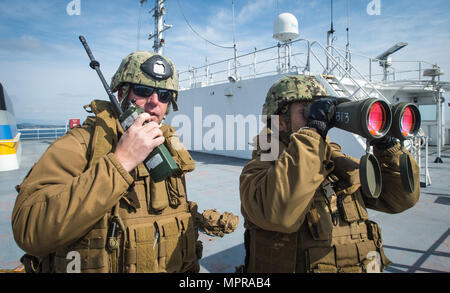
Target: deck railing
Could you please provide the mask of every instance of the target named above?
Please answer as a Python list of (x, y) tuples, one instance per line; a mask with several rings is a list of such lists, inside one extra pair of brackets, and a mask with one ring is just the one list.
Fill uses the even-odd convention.
[(53, 140), (58, 138), (63, 135), (67, 132), (67, 128), (62, 127), (60, 128), (28, 128), (18, 129), (18, 130), (21, 134), (21, 139), (24, 140), (42, 140), (46, 139), (46, 140), (50, 139)]
[(334, 46), (325, 46), (316, 41), (312, 42), (306, 39), (298, 39), (293, 41), (257, 50), (238, 56), (214, 62), (206, 61), (204, 66), (192, 67), (186, 70), (181, 70), (179, 74), (180, 88), (187, 89), (206, 86), (228, 82), (232, 77), (236, 80), (244, 80), (279, 73), (297, 73), (330, 74), (340, 76), (350, 76), (358, 68), (358, 78), (372, 82), (377, 82), (408, 79), (423, 80), (423, 71), (434, 64), (424, 61), (393, 60), (386, 72), (380, 64), (384, 61), (366, 55), (348, 51)]

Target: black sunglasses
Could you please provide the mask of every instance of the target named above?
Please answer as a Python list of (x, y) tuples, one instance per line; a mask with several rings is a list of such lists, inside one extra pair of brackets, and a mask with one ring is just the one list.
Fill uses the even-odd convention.
[(133, 84), (131, 86), (135, 94), (142, 97), (146, 98), (150, 97), (156, 90), (156, 92), (158, 96), (158, 100), (163, 103), (166, 103), (170, 101), (175, 95), (175, 91), (166, 89), (162, 89), (154, 87), (147, 86), (143, 85)]

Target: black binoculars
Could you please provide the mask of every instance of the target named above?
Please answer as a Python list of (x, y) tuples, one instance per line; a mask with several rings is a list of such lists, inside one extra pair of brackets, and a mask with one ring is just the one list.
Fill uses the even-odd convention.
[[(402, 144), (407, 139), (411, 138), (417, 134), (421, 125), (421, 116), (419, 110), (414, 104), (406, 102), (402, 102), (390, 105), (384, 101), (376, 98), (371, 98), (358, 101), (351, 101), (345, 98), (336, 98), (338, 101), (331, 126), (339, 128), (359, 135), (367, 139), (367, 146), (369, 146), (371, 141), (382, 137), (388, 135), (399, 139)], [(369, 148), (366, 147), (366, 154), (360, 160), (360, 164), (359, 169), (361, 185), (365, 195), (372, 198), (378, 198), (381, 192), (381, 169), (375, 156), (369, 153)], [(414, 191), (415, 183), (411, 160), (408, 154), (404, 153), (400, 156), (400, 172), (403, 186), (409, 193)], [(305, 107), (305, 117), (308, 116), (309, 107)]]
[(367, 139), (371, 140), (380, 138), (386, 135), (392, 136), (402, 141), (410, 138), (417, 134), (420, 128), (421, 122), (421, 117), (418, 108), (412, 103), (403, 102), (390, 105), (382, 100), (373, 98), (357, 101), (346, 101), (339, 103), (336, 107), (333, 126), (359, 135)]

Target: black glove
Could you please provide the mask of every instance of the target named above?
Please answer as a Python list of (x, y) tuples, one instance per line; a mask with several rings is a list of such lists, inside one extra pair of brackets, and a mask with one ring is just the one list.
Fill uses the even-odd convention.
[(379, 150), (385, 150), (397, 144), (398, 140), (392, 136), (386, 135), (381, 138), (372, 140), (369, 144), (372, 146), (373, 146)]
[(325, 139), (329, 129), (332, 127), (332, 123), (334, 119), (335, 112), (338, 101), (332, 98), (322, 98), (315, 101), (310, 105), (308, 107), (306, 121), (307, 119), (307, 126), (317, 129), (318, 133)]

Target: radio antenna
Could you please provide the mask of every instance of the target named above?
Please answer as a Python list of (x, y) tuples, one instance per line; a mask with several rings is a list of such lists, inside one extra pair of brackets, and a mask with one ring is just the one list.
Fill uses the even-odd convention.
[[(328, 55), (331, 55), (332, 53), (331, 47), (333, 42), (333, 35), (335, 31), (333, 25), (333, 0), (331, 0), (331, 25), (330, 29), (327, 33), (327, 47)], [(330, 68), (330, 63), (329, 56), (327, 56), (327, 72)]]
[(349, 64), (351, 61), (350, 49), (349, 32), (349, 0), (347, 0), (347, 23), (346, 32), (347, 36), (346, 53), (346, 70), (349, 70), (350, 68)]
[(233, 38), (234, 57), (234, 67), (235, 65), (234, 71), (235, 77), (237, 80), (238, 76), (237, 67), (238, 67), (237, 60), (237, 51), (235, 35), (235, 9), (234, 0), (232, 0), (232, 20)]

